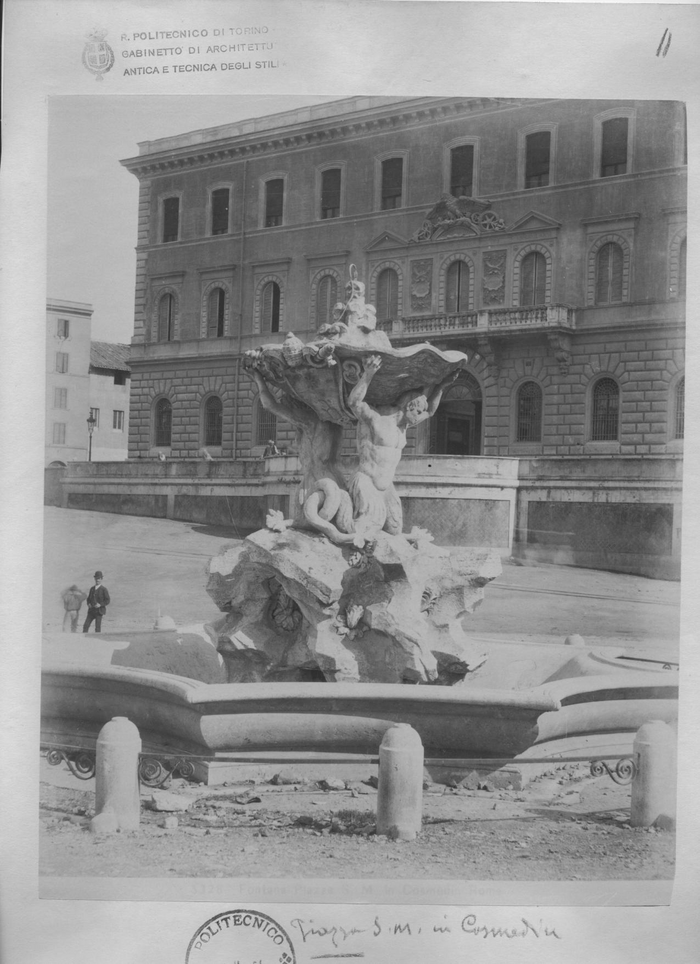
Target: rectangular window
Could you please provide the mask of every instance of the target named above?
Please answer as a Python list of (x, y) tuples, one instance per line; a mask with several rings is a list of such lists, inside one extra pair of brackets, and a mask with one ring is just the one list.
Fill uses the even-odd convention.
[(179, 236), (179, 206), (180, 202), (178, 197), (170, 197), (163, 200), (163, 234), (162, 239), (164, 243), (177, 241)]
[(99, 424), (100, 408), (90, 408), (90, 418), (94, 420), (94, 428), (99, 428)]
[(69, 330), (70, 326), (69, 319), (57, 319), (57, 336), (60, 338), (69, 338)]
[(65, 445), (66, 439), (66, 423), (53, 423), (53, 445)]
[(531, 188), (549, 185), (550, 157), (551, 134), (548, 130), (527, 135), (525, 142), (525, 188)]
[(322, 172), (321, 201), (321, 219), (335, 218), (340, 216), (341, 176), (341, 169), (330, 169)]
[(268, 180), (265, 185), (265, 227), (282, 225), (284, 196), (284, 180), (281, 178)]
[(229, 227), (229, 214), (230, 192), (228, 188), (221, 188), (213, 191), (211, 197), (211, 215), (212, 219), (211, 230), (212, 235), (219, 235), (228, 233)]
[(402, 200), (403, 159), (399, 157), (388, 159), (382, 162), (381, 201), (381, 210), (395, 209), (401, 206)]
[(119, 431), (123, 431), (124, 427), (124, 411), (118, 410), (113, 410), (113, 429)]
[(127, 377), (126, 372), (120, 371), (115, 371), (114, 376), (114, 385), (121, 386), (126, 385), (126, 381)]
[(605, 177), (627, 173), (628, 118), (622, 117), (602, 122), (601, 168), (601, 177)]
[(60, 373), (67, 373), (69, 369), (69, 354), (61, 352), (56, 352), (56, 371)]
[(474, 145), (461, 145), (451, 150), (450, 160), (451, 164), (450, 171), (450, 192), (454, 197), (467, 196), (472, 196), (473, 182)]
[(67, 409), (67, 388), (54, 388), (54, 409)]

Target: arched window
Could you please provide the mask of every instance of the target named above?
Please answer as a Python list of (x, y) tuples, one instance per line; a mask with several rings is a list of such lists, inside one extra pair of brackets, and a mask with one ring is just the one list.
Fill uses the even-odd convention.
[(456, 383), (445, 391), (435, 416), (429, 421), (429, 448), (431, 453), (464, 456), (481, 455), (482, 417), (482, 396), (481, 389), (476, 379), (470, 373), (462, 372)]
[(539, 385), (533, 381), (527, 381), (519, 387), (516, 398), (516, 442), (540, 442), (542, 437), (542, 391)]
[(686, 273), (687, 251), (687, 239), (683, 239), (679, 248), (678, 269), (678, 292), (677, 297), (684, 300), (686, 296)]
[(445, 279), (445, 309), (447, 314), (452, 314), (467, 311), (469, 307), (470, 270), (467, 263), (457, 259), (448, 268)]
[(591, 441), (617, 441), (619, 432), (619, 386), (613, 378), (604, 377), (597, 381), (593, 389), (592, 402)]
[(520, 274), (520, 306), (531, 306), (544, 304), (546, 299), (546, 261), (544, 255), (539, 252), (534, 251), (527, 254), (522, 260)]
[(684, 376), (676, 383), (674, 405), (674, 424), (673, 439), (684, 439), (684, 419), (685, 393)]
[(172, 438), (172, 406), (169, 400), (165, 398), (161, 398), (157, 403), (155, 407), (154, 417), (154, 445), (160, 447), (170, 447)]
[(332, 309), (337, 301), (337, 283), (336, 278), (332, 275), (325, 275), (320, 280), (317, 287), (316, 308), (316, 321), (317, 327), (327, 324), (331, 316)]
[(161, 298), (158, 305), (158, 341), (171, 341), (174, 337), (175, 299), (172, 294), (166, 293)]
[(207, 315), (208, 331), (208, 337), (212, 338), (223, 337), (224, 333), (225, 315), (225, 303), (226, 301), (224, 289), (217, 287), (210, 292), (208, 299)]
[(377, 302), (376, 306), (377, 314), (377, 320), (382, 321), (392, 320), (398, 316), (398, 277), (397, 273), (394, 269), (386, 268), (380, 274), (377, 283)]
[(623, 252), (621, 246), (614, 242), (608, 242), (601, 247), (597, 254), (596, 261), (596, 283), (595, 300), (596, 304), (610, 304), (622, 302), (623, 280)]
[(207, 398), (204, 407), (204, 444), (207, 446), (222, 446), (223, 413), (223, 406), (222, 401), (218, 396), (212, 395)]
[(278, 332), (280, 323), (280, 287), (276, 282), (270, 281), (263, 287), (262, 296), (261, 327), (263, 332)]
[(256, 426), (255, 445), (265, 445), (270, 441), (276, 441), (277, 431), (277, 423), (276, 416), (271, 412), (264, 408), (259, 398), (257, 402), (256, 419)]

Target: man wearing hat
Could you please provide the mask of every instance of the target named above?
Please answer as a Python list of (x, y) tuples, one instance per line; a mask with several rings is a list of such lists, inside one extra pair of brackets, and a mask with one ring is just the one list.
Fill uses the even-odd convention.
[(87, 633), (90, 626), (93, 621), (95, 622), (95, 632), (100, 634), (102, 618), (106, 612), (106, 607), (110, 602), (110, 596), (106, 587), (102, 585), (103, 573), (99, 570), (94, 573), (95, 585), (90, 588), (87, 599), (88, 612), (83, 627), (83, 633)]

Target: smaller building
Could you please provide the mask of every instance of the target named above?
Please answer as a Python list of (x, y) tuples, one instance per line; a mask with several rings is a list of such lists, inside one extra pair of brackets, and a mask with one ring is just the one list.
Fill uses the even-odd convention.
[(91, 457), (93, 461), (119, 461), (127, 459), (130, 377), (128, 361), (130, 345), (92, 341), (90, 350), (89, 383), (90, 415), (96, 420), (93, 432)]
[(88, 431), (86, 422), (90, 408), (90, 391), (89, 372), (91, 348), (91, 321), (94, 308), (89, 304), (49, 298), (47, 305), (45, 466), (65, 466), (68, 462), (88, 460)]
[[(129, 345), (91, 341), (91, 324), (93, 309), (90, 304), (53, 299), (47, 301), (45, 463), (47, 467), (60, 468), (77, 461), (120, 461), (127, 459), (130, 378)], [(87, 422), (91, 414), (95, 420), (91, 446)]]

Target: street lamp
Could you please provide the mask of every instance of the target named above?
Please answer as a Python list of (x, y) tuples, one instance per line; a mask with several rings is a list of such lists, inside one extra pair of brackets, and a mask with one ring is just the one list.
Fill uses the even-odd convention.
[(92, 446), (92, 438), (94, 429), (97, 423), (97, 420), (94, 415), (92, 411), (87, 419), (87, 423), (89, 435), (89, 442), (88, 461), (91, 462)]

